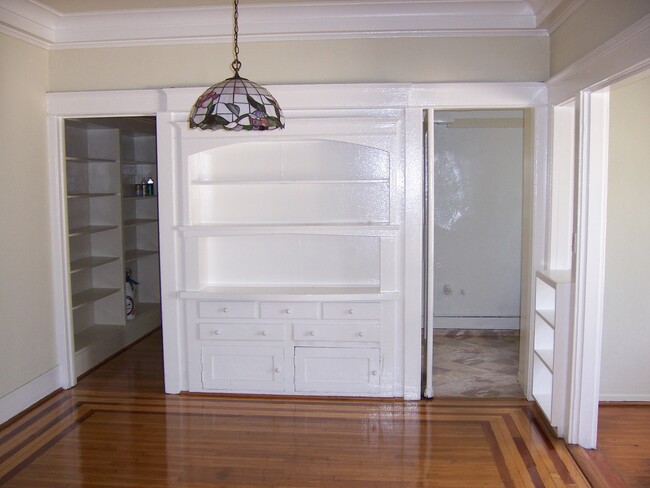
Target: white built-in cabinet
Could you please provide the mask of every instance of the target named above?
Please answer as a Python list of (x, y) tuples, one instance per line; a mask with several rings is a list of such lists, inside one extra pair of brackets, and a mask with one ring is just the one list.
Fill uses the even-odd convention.
[(208, 392), (269, 393), (281, 394), (393, 396), (395, 392), (394, 355), (399, 293), (396, 273), (401, 231), (396, 182), (402, 164), (395, 155), (395, 137), (363, 135), (335, 140), (289, 137), (249, 138), (187, 133), (182, 140), (182, 225), (177, 227), (183, 250), (183, 289), (179, 292), (185, 310), (189, 391)]
[[(160, 326), (160, 270), (158, 252), (157, 196), (136, 196), (135, 183), (150, 178), (157, 182), (157, 167), (155, 121), (151, 119), (116, 118), (112, 119), (68, 119), (64, 121), (64, 136), (65, 166), (71, 326), (74, 338), (75, 358), (75, 374), (80, 375), (109, 357), (154, 328)], [(132, 276), (138, 281), (134, 319), (127, 321), (125, 301), (125, 276), (127, 267), (132, 270)]]
[(569, 363), (569, 335), (571, 304), (571, 272), (566, 270), (546, 270), (537, 272), (535, 284), (534, 352), (533, 363), (533, 397), (559, 436), (564, 436), (567, 423), (567, 410)]

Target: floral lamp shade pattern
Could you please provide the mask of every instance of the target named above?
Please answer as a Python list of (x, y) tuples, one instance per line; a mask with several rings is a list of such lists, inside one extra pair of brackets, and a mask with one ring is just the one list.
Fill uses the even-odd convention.
[(216, 130), (220, 129), (236, 131), (245, 130), (269, 130), (284, 128), (284, 116), (277, 101), (264, 87), (239, 76), (235, 76), (212, 86), (202, 94), (192, 108), (189, 119), (189, 128), (195, 128)]

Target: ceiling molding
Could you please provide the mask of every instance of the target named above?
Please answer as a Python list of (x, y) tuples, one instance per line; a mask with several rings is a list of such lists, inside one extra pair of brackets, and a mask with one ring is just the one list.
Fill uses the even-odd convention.
[[(553, 5), (552, 9), (564, 4), (585, 1), (581, 0), (539, 0), (432, 2), (417, 0), (390, 2), (378, 0), (371, 2), (357, 2), (271, 3), (240, 6), (240, 39), (244, 41), (422, 37), (497, 36), (547, 36), (549, 31), (538, 26), (539, 15), (533, 7)], [(0, 31), (48, 49), (63, 49), (142, 45), (232, 42), (232, 6), (222, 6), (176, 9), (150, 9), (62, 14), (34, 0), (0, 0)], [(550, 15), (545, 11), (541, 13), (546, 18)]]

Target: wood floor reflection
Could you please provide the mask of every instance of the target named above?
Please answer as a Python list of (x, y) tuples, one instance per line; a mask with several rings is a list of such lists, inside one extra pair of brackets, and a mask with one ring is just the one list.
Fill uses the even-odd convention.
[(155, 334), (84, 378), (75, 389), (59, 393), (0, 431), (0, 485), (8, 487), (284, 487), (589, 487), (563, 442), (547, 435), (535, 406), (522, 399), (456, 399), (413, 402), (367, 399), (345, 399), (172, 395), (163, 395), (159, 334)]

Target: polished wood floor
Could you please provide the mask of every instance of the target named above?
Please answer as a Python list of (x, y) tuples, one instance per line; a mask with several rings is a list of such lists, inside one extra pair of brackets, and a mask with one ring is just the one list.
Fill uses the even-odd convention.
[(0, 430), (0, 486), (25, 488), (76, 487), (102, 488), (145, 487), (296, 487), (445, 487), (586, 487), (590, 486), (578, 468), (564, 443), (548, 435), (536, 407), (522, 399), (442, 399), (418, 402), (366, 399), (283, 398), (204, 395), (163, 395), (160, 333), (156, 333), (83, 378), (74, 389), (60, 392)]

